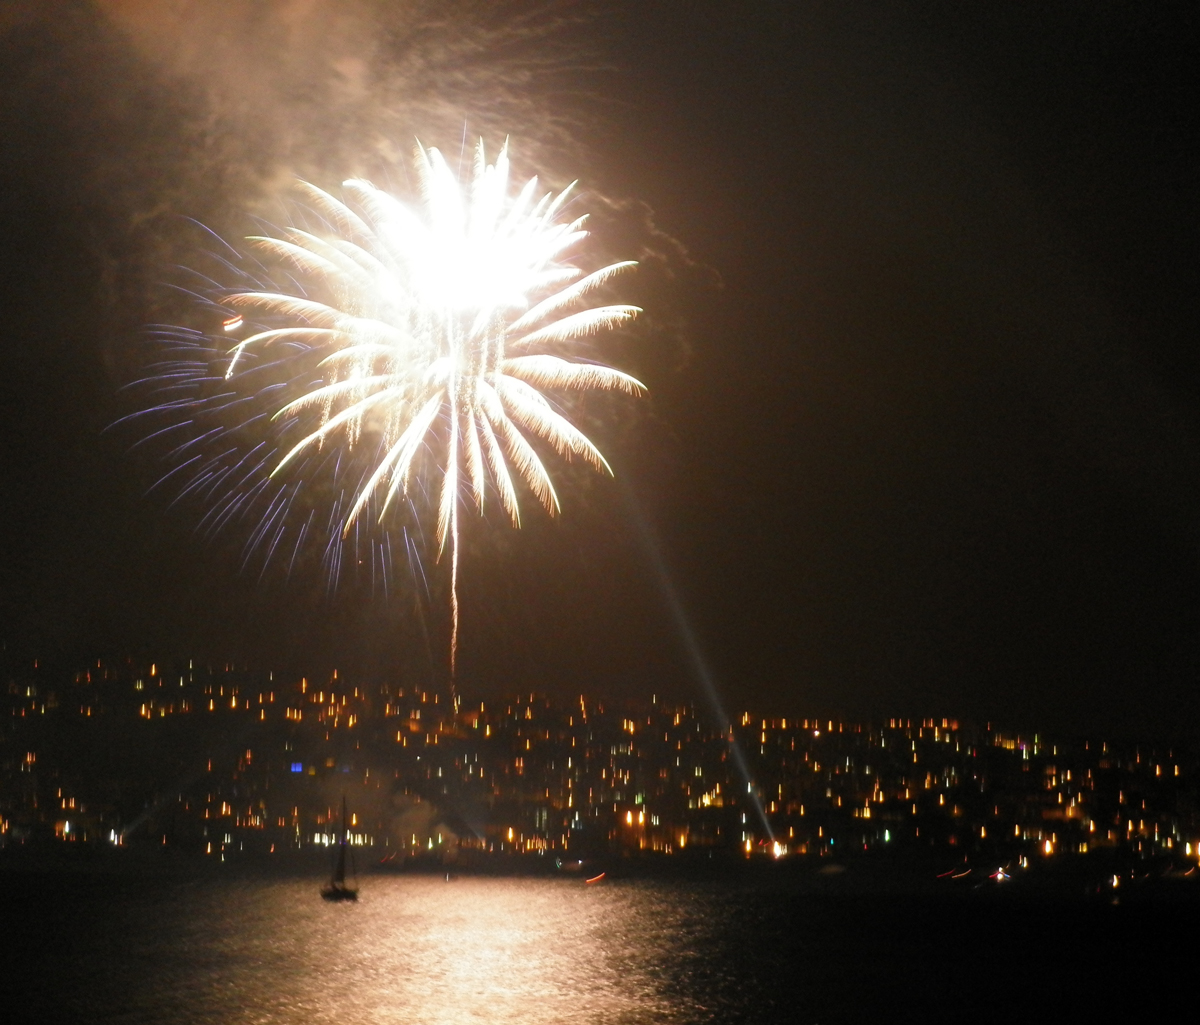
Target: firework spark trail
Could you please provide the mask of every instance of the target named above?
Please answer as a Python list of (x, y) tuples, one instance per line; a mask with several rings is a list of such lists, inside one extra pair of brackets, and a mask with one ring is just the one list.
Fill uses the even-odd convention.
[(565, 359), (548, 351), (627, 321), (641, 311), (625, 304), (578, 308), (588, 294), (633, 263), (619, 262), (586, 275), (570, 261), (570, 253), (586, 236), (583, 217), (567, 221), (562, 214), (572, 190), (540, 193), (536, 177), (511, 194), (507, 144), (490, 165), (480, 142), (467, 194), (439, 151), (418, 146), (415, 160), (424, 202), (413, 208), (359, 179), (346, 181), (347, 204), (310, 185), (302, 186), (312, 207), (334, 231), (328, 238), (295, 227), (251, 241), (329, 297), (319, 302), (302, 291), (246, 291), (225, 297), (234, 312), (225, 325), (232, 334), (247, 326), (253, 333), (233, 346), (225, 377), (233, 379), (247, 353), (286, 343), (318, 354), (320, 379), (274, 412), (275, 421), (303, 428), (303, 436), (277, 461), (271, 476), (283, 475), (297, 461), (330, 445), (341, 455), (360, 445), (376, 445), (379, 453), (340, 523), (345, 538), (369, 503), (378, 503), (380, 521), (398, 496), (406, 496), (431, 451), (439, 486), (436, 529), (438, 556), (450, 548), (451, 680), (457, 659), (460, 488), (482, 513), (489, 486), (516, 527), (520, 522), (515, 481), (523, 482), (552, 516), (560, 507), (550, 477), (526, 434), (538, 436), (566, 458), (579, 456), (600, 471), (612, 472), (596, 446), (546, 400), (544, 389), (644, 391), (641, 382), (611, 367)]

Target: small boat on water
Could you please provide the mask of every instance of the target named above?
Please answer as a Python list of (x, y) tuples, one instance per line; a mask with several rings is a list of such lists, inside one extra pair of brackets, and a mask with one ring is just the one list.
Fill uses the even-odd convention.
[[(346, 885), (346, 861), (348, 842), (348, 832), (345, 797), (343, 795), (342, 808), (342, 826), (335, 863), (330, 882), (321, 888), (321, 897), (327, 901), (356, 901), (358, 897), (358, 888)], [(356, 870), (353, 866), (353, 854), (351, 850), (352, 868), (356, 880)]]

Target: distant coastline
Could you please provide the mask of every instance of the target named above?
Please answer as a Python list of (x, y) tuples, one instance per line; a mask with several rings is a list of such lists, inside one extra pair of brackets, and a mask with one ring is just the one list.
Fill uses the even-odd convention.
[(125, 866), (266, 865), (302, 872), (326, 863), (342, 794), (350, 810), (350, 842), (362, 871), (525, 875), (562, 873), (562, 864), (601, 866), (613, 877), (686, 875), (809, 879), (832, 886), (821, 870), (840, 866), (848, 881), (877, 878), (879, 885), (1036, 888), (1045, 882), (1114, 893), (1146, 879), (1185, 887), (1200, 874), (1200, 763), (1194, 750), (1175, 745), (1076, 742), (961, 724), (951, 719), (890, 719), (875, 723), (767, 718), (743, 711), (734, 722), (712, 723), (692, 705), (616, 704), (586, 697), (561, 705), (533, 693), (468, 705), (393, 681), (285, 679), (232, 667), (127, 660), (52, 674), (38, 666), (7, 671), (4, 752), (0, 775), (0, 867), (50, 866), (105, 871)]

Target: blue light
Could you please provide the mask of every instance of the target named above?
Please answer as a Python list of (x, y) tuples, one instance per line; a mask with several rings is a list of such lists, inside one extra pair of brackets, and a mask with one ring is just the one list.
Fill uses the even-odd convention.
[(304, 767), (302, 763), (297, 762), (291, 764), (291, 773), (301, 773), (304, 771)]

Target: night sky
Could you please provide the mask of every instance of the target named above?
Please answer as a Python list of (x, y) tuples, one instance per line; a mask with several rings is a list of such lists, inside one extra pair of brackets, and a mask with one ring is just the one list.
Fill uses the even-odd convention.
[(559, 184), (579, 175), (590, 192), (599, 250), (644, 261), (625, 294), (647, 314), (599, 352), (649, 385), (648, 399), (586, 403), (579, 416), (618, 472), (615, 482), (554, 464), (565, 513), (550, 523), (527, 501), (524, 529), (475, 522), (464, 539), (461, 689), (472, 696), (520, 690), (701, 700), (672, 607), (682, 612), (729, 706), (778, 714), (952, 716), (1073, 732), (1196, 733), (1200, 719), (1200, 357), (1197, 341), (1196, 6), (1182, 3), (517, 3), (8, 1), (0, 11), (0, 628), (10, 652), (64, 662), (112, 653), (174, 654), (316, 673), (330, 666), (444, 681), (444, 568), (429, 560), (430, 598), (399, 578), (387, 599), (359, 585), (328, 595), (315, 565), (291, 579), (240, 566), (240, 538), (197, 539), (196, 511), (148, 489), (164, 469), (134, 432), (103, 429), (137, 407), (149, 323), (191, 323), (197, 313), (174, 288), (203, 245), (193, 218), (234, 241), (274, 216), (295, 174), (331, 188), (353, 173), (401, 186), (413, 137), (454, 150), (465, 133), (512, 139), (517, 158)]

